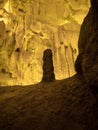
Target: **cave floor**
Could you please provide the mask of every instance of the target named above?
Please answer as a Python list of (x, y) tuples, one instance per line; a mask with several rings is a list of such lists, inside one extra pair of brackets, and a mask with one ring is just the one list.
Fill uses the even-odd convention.
[(98, 99), (97, 95), (93, 96), (90, 90), (85, 84), (85, 83), (82, 77), (78, 75), (73, 76), (73, 77), (66, 79), (63, 80), (46, 83), (41, 83), (34, 85), (29, 86), (25, 86), (1, 87), (0, 90), (0, 130), (98, 130), (98, 118), (97, 120), (98, 112)]

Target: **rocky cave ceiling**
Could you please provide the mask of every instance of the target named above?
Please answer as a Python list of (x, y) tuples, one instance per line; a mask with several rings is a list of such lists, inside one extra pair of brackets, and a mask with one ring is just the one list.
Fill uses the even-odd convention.
[(75, 74), (74, 65), (74, 63), (78, 53), (78, 45), (77, 47), (78, 41), (79, 31), (84, 18), (86, 15), (89, 9), (90, 5), (90, 1), (88, 0), (0, 0), (0, 85), (4, 86), (5, 85), (27, 85), (36, 83), (41, 81), (42, 77), (42, 69), (43, 61), (42, 59), (44, 50), (48, 48), (52, 49), (53, 56), (54, 70), (56, 78), (57, 79), (61, 79), (69, 77)]

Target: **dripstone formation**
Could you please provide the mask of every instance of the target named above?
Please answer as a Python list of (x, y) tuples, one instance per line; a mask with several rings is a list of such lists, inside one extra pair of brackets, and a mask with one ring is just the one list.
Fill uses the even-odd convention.
[(77, 73), (82, 74), (83, 74), (84, 77), (86, 82), (93, 91), (94, 93), (98, 93), (98, 19), (97, 21), (98, 17), (98, 0), (91, 0), (91, 7), (88, 14), (85, 18), (83, 23), (81, 27), (79, 39), (78, 44), (79, 50), (79, 54), (76, 61), (75, 66), (75, 70), (76, 68)]
[(44, 64), (43, 62), (43, 75), (42, 82), (50, 82), (54, 80), (55, 80), (54, 70), (52, 57), (52, 53), (51, 49), (48, 49), (44, 51), (43, 60)]

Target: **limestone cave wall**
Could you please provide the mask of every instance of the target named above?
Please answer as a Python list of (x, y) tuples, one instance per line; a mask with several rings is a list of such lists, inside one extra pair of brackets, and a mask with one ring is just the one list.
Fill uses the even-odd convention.
[(90, 6), (90, 1), (88, 0), (0, 0), (0, 84), (1, 86), (8, 85), (24, 85), (33, 84), (41, 81), (42, 77), (42, 71), (43, 73), (42, 67), (43, 63), (42, 59), (44, 50), (48, 48), (52, 50), (53, 56), (54, 70), (56, 79), (61, 79), (69, 77), (75, 74), (74, 64), (77, 56), (78, 54), (78, 38), (81, 25), (85, 16), (86, 16)]

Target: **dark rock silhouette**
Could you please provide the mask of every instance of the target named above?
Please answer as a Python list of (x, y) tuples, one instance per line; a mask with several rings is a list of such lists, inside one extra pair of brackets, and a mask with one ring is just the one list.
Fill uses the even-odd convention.
[(96, 0), (91, 0), (91, 4), (92, 4), (88, 14), (85, 18), (83, 23), (81, 27), (79, 39), (78, 43), (79, 51), (79, 56), (78, 56), (76, 61), (75, 66), (77, 73), (80, 73), (81, 72), (84, 76), (86, 82), (90, 87), (93, 91), (95, 93), (97, 93), (98, 91), (98, 19), (97, 21), (98, 15), (98, 1)]
[(47, 49), (44, 51), (43, 62), (44, 62), (43, 65), (43, 75), (42, 82), (50, 82), (54, 80), (55, 80), (54, 70), (52, 57), (52, 53), (51, 49)]
[[(89, 87), (88, 86), (92, 87), (93, 92), (95, 93), (98, 87), (98, 58), (97, 27), (98, 22), (95, 25), (94, 21), (97, 18), (93, 19), (94, 13), (93, 14), (93, 10), (92, 6), (87, 16), (84, 21), (83, 26), (82, 24), (79, 40), (79, 55), (77, 58), (75, 66), (76, 68), (77, 74), (67, 79), (52, 82), (48, 83), (40, 83), (36, 85), (22, 87), (18, 86), (10, 87), (1, 87), (0, 90), (0, 130), (98, 130), (98, 94), (96, 94), (96, 96), (92, 94)], [(52, 53), (50, 49), (46, 50), (45, 49), (43, 60), (44, 60), (43, 69), (43, 81), (47, 81), (46, 79), (50, 78), (52, 81), (54, 79), (53, 66), (52, 57)], [(52, 79), (51, 79), (51, 75), (53, 76)], [(47, 74), (51, 74), (49, 75), (47, 77)]]
[(75, 69), (77, 73), (78, 71), (78, 74), (82, 74), (83, 73), (81, 64), (82, 58), (81, 54), (80, 53), (77, 57), (76, 61), (75, 62)]

